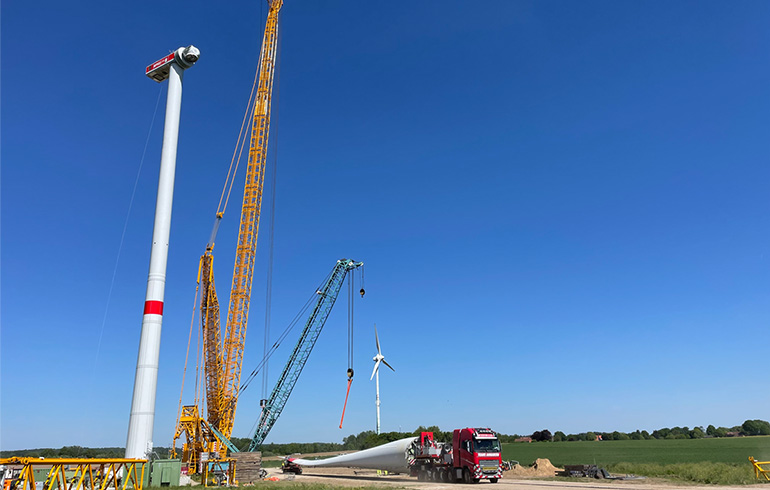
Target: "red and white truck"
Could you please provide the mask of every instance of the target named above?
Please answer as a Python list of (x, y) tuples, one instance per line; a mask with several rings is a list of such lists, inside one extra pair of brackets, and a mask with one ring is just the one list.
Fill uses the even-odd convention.
[(412, 476), (417, 476), (420, 481), (432, 481), (476, 483), (482, 480), (488, 480), (492, 483), (496, 483), (502, 476), (503, 470), (502, 465), (501, 446), (496, 434), (490, 428), (466, 428), (454, 430), (451, 443), (443, 443), (434, 441), (432, 432), (422, 432), (418, 440), (414, 444), (413, 451), (414, 459), (409, 462)]

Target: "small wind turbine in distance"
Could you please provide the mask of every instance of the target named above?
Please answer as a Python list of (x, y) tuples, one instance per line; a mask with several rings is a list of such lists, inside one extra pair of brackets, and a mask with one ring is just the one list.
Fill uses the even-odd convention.
[(385, 365), (395, 372), (395, 369), (389, 364), (387, 362), (382, 354), (377, 333), (376, 323), (374, 327), (377, 353), (373, 360), (375, 364), (370, 380), (376, 376), (376, 409), (377, 413), (376, 422), (376, 433), (380, 435), (380, 405), (379, 382), (379, 367), (381, 363)]

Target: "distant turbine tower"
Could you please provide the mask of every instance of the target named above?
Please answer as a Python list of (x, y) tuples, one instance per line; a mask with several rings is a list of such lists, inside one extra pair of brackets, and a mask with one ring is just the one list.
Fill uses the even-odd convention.
[(372, 360), (376, 362), (370, 380), (376, 376), (376, 407), (377, 411), (376, 426), (376, 433), (380, 435), (380, 405), (379, 382), (379, 367), (381, 363), (385, 365), (395, 372), (395, 369), (389, 364), (387, 362), (381, 352), (380, 345), (377, 333), (376, 324), (374, 325), (377, 354)]

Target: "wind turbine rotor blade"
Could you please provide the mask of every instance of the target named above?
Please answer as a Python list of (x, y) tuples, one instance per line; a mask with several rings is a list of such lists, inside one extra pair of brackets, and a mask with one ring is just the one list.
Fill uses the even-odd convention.
[(380, 344), (378, 338), (376, 323), (374, 326), (375, 333), (376, 345), (378, 353), (379, 354), (381, 353)]
[(377, 360), (374, 367), (370, 380), (372, 380), (377, 371), (380, 364), (381, 360)]
[(386, 365), (388, 367), (393, 371), (395, 372), (395, 369), (389, 364), (388, 364), (386, 360), (382, 359), (382, 363)]

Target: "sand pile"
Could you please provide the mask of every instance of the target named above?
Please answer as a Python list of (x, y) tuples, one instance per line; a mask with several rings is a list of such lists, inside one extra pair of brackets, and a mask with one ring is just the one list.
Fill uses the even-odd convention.
[(538, 458), (531, 467), (524, 467), (520, 465), (514, 465), (512, 469), (506, 474), (519, 477), (551, 477), (556, 476), (557, 473), (563, 471), (563, 469), (555, 467), (550, 461), (549, 459), (544, 459)]

